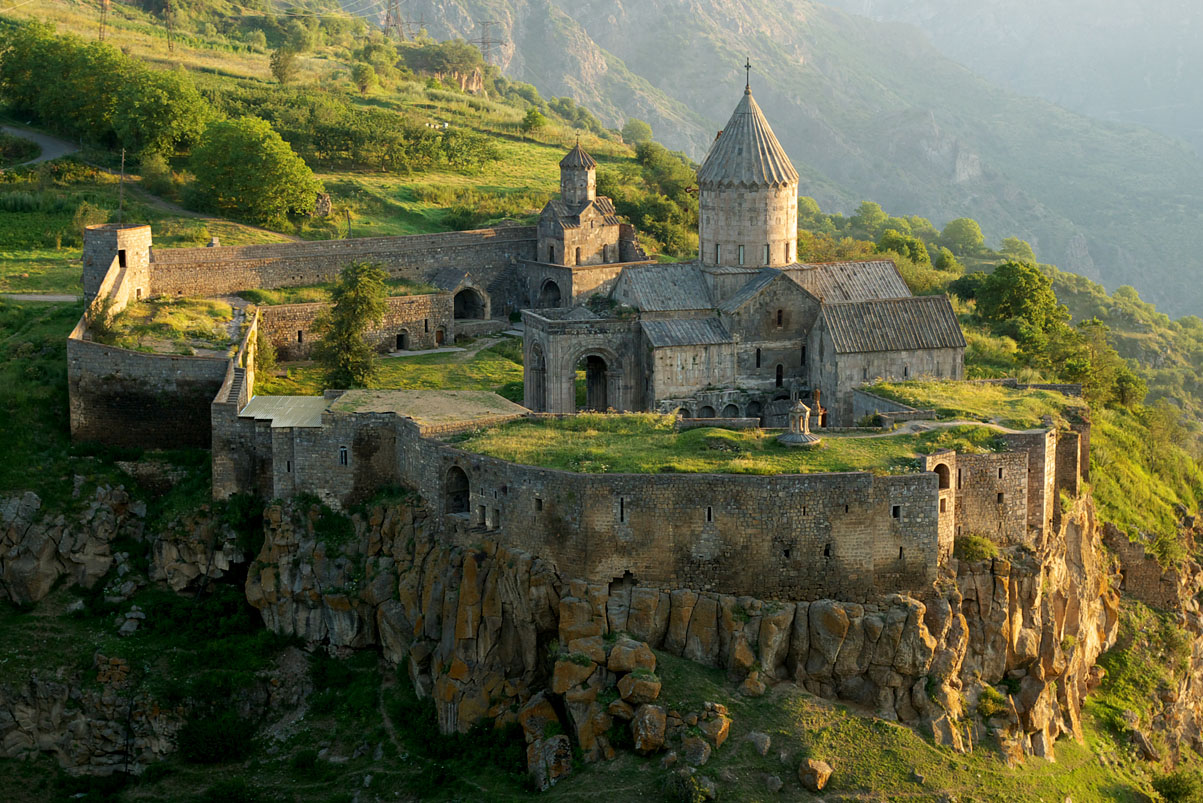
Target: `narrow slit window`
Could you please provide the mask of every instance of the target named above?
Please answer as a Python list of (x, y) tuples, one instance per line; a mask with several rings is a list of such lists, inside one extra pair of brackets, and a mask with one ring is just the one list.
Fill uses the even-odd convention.
[(783, 365), (776, 365), (776, 378), (775, 383), (777, 388), (783, 387), (784, 381), (784, 369)]
[(713, 522), (713, 507), (706, 507), (706, 520), (708, 523)]
[(1003, 468), (999, 467), (997, 470), (998, 479), (1003, 479)]
[(850, 506), (846, 504), (844, 507), (844, 512), (845, 514), (849, 513), (850, 509)]
[(303, 343), (303, 332), (302, 330), (298, 330), (297, 335), (297, 342), (299, 343)]
[(776, 325), (779, 329), (783, 327), (783, 309), (778, 309), (776, 312)]
[(901, 505), (894, 505), (891, 510), (892, 518), (896, 519), (900, 519), (901, 515)]
[(625, 523), (625, 498), (620, 497), (619, 502), (620, 503), (619, 510), (620, 518), (620, 522)]
[(903, 551), (903, 547), (899, 547), (898, 557), (899, 561), (904, 559)]
[(801, 347), (801, 363), (804, 367), (807, 362), (807, 347), (804, 343)]
[(770, 253), (770, 244), (765, 244), (763, 252), (763, 263), (766, 265), (770, 264), (771, 260)]
[(339, 448), (338, 458), (340, 466), (349, 466), (349, 451), (347, 447), (344, 446)]
[(997, 495), (997, 505), (1004, 505), (1004, 493), (1000, 492)]
[(904, 369), (903, 373), (905, 379), (909, 377), (909, 366), (904, 365)]
[(755, 352), (755, 367), (760, 369), (762, 360), (761, 349), (757, 348)]
[(941, 498), (939, 505), (939, 513), (946, 513), (946, 499)]
[(742, 267), (745, 263), (745, 245), (738, 245), (738, 264)]
[(536, 512), (541, 512), (543, 509), (543, 500), (540, 498), (535, 498), (535, 508)]
[(424, 319), (424, 331), (425, 333), (429, 333), (430, 329), (429, 322), (430, 324), (429, 319)]
[(831, 547), (830, 543), (825, 544), (823, 556), (825, 557), (831, 557)]
[(127, 267), (126, 251), (123, 249), (118, 251), (118, 259), (119, 267), (123, 268)]
[(292, 462), (290, 461), (286, 461), (286, 473), (291, 473), (292, 471)]
[(957, 475), (957, 488), (959, 489), (963, 488), (963, 469), (958, 468)]
[(721, 262), (721, 245), (716, 243), (714, 247), (714, 260), (717, 264)]

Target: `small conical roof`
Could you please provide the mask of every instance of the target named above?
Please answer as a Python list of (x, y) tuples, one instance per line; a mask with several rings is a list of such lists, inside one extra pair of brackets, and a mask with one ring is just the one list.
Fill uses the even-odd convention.
[(746, 89), (743, 97), (726, 126), (715, 141), (698, 172), (698, 185), (727, 186), (776, 186), (799, 181), (799, 176), (773, 132), (766, 118), (751, 94), (750, 89)]
[(581, 148), (578, 141), (574, 148), (560, 161), (560, 168), (574, 168), (595, 169), (597, 165), (594, 159)]

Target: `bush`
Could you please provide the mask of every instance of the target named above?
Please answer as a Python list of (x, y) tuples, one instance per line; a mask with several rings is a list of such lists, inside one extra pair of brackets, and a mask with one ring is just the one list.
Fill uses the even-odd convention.
[(178, 744), (181, 756), (188, 762), (198, 764), (218, 764), (244, 760), (252, 750), (252, 726), (234, 713), (229, 711), (188, 720), (178, 734)]
[(1191, 770), (1181, 768), (1153, 780), (1153, 787), (1168, 803), (1197, 803), (1203, 800), (1203, 786), (1197, 773)]
[(980, 695), (977, 704), (977, 713), (983, 719), (988, 719), (1004, 712), (1007, 710), (1006, 698), (992, 686), (985, 686)]
[(967, 562), (975, 562), (997, 558), (999, 554), (998, 547), (988, 539), (973, 535), (967, 535), (955, 538), (953, 555), (959, 560)]

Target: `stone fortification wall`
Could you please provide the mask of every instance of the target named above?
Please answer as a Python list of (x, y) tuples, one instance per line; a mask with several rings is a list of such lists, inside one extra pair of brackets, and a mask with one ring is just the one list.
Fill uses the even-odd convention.
[(85, 322), (81, 320), (67, 341), (70, 422), (72, 437), (79, 440), (93, 440), (116, 445), (151, 448), (210, 447), (210, 405), (226, 377), (228, 360), (222, 358), (152, 354), (133, 351), (84, 340)]
[[(452, 297), (446, 293), (387, 298), (384, 318), (364, 336), (381, 351), (432, 349), (454, 341), (455, 334)], [(324, 303), (261, 306), (262, 330), (272, 343), (281, 360), (308, 360), (313, 345), (318, 339), (313, 330), (314, 323), (320, 313), (331, 306)]]
[(175, 249), (156, 251), (150, 267), (151, 293), (158, 295), (209, 296), (231, 293), (249, 288), (276, 288), (332, 281), (345, 264), (359, 260), (381, 262), (392, 277), (418, 281), (430, 280), (436, 272), (449, 268), (464, 269), (485, 277), (501, 273), (512, 261), (534, 259), (535, 234), (533, 227), (506, 227), (496, 229), (399, 237), (357, 238), (343, 240), (231, 247)]
[[(87, 301), (107, 294), (112, 290), (113, 284), (105, 285), (106, 281), (114, 281), (110, 277), (113, 268), (121, 269), (126, 275), (124, 280), (128, 285), (124, 292), (130, 300), (145, 297), (149, 294), (149, 264), (152, 241), (152, 232), (149, 226), (123, 226), (119, 224), (104, 224), (87, 227), (84, 233), (83, 256), (83, 278), (84, 296)], [(121, 299), (120, 303), (123, 307), (126, 299)]]

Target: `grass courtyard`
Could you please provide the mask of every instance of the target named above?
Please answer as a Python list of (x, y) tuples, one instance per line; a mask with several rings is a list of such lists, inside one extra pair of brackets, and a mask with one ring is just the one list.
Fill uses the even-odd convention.
[(480, 431), (457, 442), (459, 448), (523, 464), (583, 473), (720, 473), (765, 475), (821, 472), (866, 471), (882, 474), (914, 471), (918, 455), (949, 448), (978, 453), (999, 449), (997, 432), (987, 427), (958, 426), (916, 434), (865, 436), (826, 436), (817, 448), (799, 449), (781, 445), (773, 433), (702, 428), (677, 433), (671, 416), (652, 414), (611, 414), (587, 413), (568, 419), (525, 420)]

